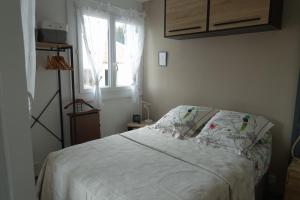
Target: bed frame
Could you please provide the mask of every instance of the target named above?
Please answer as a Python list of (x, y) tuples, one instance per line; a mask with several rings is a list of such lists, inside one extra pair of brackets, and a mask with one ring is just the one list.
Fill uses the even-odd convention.
[(260, 182), (256, 185), (255, 190), (255, 199), (258, 200), (264, 200), (268, 198), (266, 198), (267, 196), (267, 181), (268, 173), (266, 173), (262, 178)]

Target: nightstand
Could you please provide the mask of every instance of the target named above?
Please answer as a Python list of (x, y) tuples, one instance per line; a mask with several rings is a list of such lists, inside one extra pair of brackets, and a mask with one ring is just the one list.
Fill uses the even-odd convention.
[(144, 127), (150, 125), (151, 125), (155, 122), (149, 123), (147, 123), (143, 121), (141, 123), (131, 122), (130, 121), (127, 125), (128, 131)]
[[(78, 112), (74, 114), (72, 113), (68, 113), (68, 114), (70, 118), (70, 127), (71, 141), (71, 145), (74, 145), (84, 143), (93, 140), (101, 138), (100, 123), (100, 110), (96, 109), (91, 109), (93, 110), (82, 112)], [(76, 125), (76, 129), (74, 129), (75, 124)]]
[(300, 160), (294, 160), (290, 165), (288, 169), (286, 184), (285, 193), (285, 200), (299, 200), (300, 198)]

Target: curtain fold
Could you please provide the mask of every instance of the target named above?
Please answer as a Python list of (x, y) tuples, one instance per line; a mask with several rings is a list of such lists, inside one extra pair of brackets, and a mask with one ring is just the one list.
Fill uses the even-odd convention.
[(21, 0), (21, 12), (23, 35), (24, 44), (25, 62), (26, 73), (27, 83), (27, 88), (29, 103), (29, 110), (31, 110), (31, 107), (33, 102), (35, 91), (35, 87), (36, 65), (36, 60), (35, 39), (35, 0)]
[[(96, 21), (92, 19), (96, 12), (87, 9), (78, 9), (77, 11), (79, 16), (77, 17), (80, 21), (80, 27), (82, 38), (82, 47), (85, 51), (84, 52), (87, 59), (91, 70), (93, 81), (94, 104), (99, 110), (103, 106), (102, 95), (101, 91), (100, 82), (103, 78), (101, 75), (102, 65), (103, 61), (103, 57), (105, 50), (105, 45), (99, 45), (105, 43), (106, 36), (105, 36), (103, 31), (96, 30), (100, 28), (99, 27)], [(105, 13), (101, 13), (103, 15), (107, 15)], [(100, 13), (97, 13), (98, 16)]]
[(144, 43), (144, 19), (143, 17), (139, 17), (133, 14), (127, 20), (125, 39), (126, 49), (127, 56), (129, 66), (131, 67), (132, 79), (133, 81), (131, 86), (132, 98), (135, 103), (137, 103), (139, 99), (139, 87), (138, 89), (139, 84), (138, 75), (141, 64), (142, 57), (143, 53)]

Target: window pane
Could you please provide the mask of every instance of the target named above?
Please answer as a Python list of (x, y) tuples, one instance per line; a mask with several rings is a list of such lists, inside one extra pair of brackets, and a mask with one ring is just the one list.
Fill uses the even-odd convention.
[(95, 64), (96, 71), (100, 76), (101, 79), (100, 84), (101, 87), (105, 87), (109, 85), (108, 68), (108, 43), (109, 35), (108, 20), (106, 19), (85, 15), (84, 14), (84, 18), (86, 38), (88, 44), (88, 48), (90, 48), (92, 53), (92, 59), (89, 59), (89, 55), (86, 47), (84, 37), (82, 32), (81, 37), (82, 54), (83, 82), (83, 89), (91, 89), (94, 83), (93, 70), (91, 60), (93, 60)]
[(115, 25), (116, 51), (116, 59), (117, 67), (116, 80), (116, 84), (118, 87), (123, 86), (127, 86), (131, 85), (133, 81), (132, 78), (131, 67), (129, 66), (127, 57), (126, 52), (126, 38), (125, 40), (126, 34), (126, 23), (116, 22)]

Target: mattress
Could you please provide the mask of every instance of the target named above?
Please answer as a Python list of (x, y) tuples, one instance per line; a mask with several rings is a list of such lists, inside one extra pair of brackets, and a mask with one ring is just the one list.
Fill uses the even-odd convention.
[(71, 147), (50, 154), (46, 160), (40, 174), (37, 185), (37, 194), (41, 200), (61, 200), (65, 199), (76, 200), (154, 200), (200, 200), (213, 200), (217, 199), (224, 200), (253, 200), (255, 195), (256, 172), (254, 166), (254, 161), (243, 156), (220, 150), (188, 140), (180, 140), (173, 138), (147, 127), (140, 129)]
[[(268, 170), (270, 165), (272, 152), (272, 137), (271, 133), (268, 132), (266, 136), (263, 138), (263, 142), (258, 142), (250, 151), (247, 155), (238, 155), (240, 156), (248, 159), (252, 161), (251, 163), (251, 167), (252, 167), (254, 171), (254, 175), (255, 185), (259, 183)], [(173, 138), (170, 134), (163, 133), (159, 138), (163, 137), (166, 141), (166, 139), (172, 141), (173, 144), (176, 141), (176, 143), (183, 144), (187, 142), (188, 141), (188, 145), (186, 146), (193, 144), (193, 146), (195, 142), (194, 138), (192, 138), (184, 142), (181, 140), (175, 140)], [(138, 133), (140, 134), (138, 135), (149, 134), (148, 130), (146, 132), (142, 129), (138, 131), (136, 131), (131, 133), (131, 132), (124, 133), (123, 135), (127, 135), (130, 139), (131, 135), (138, 140), (139, 136), (135, 134)], [(153, 147), (157, 145), (156, 141), (157, 140), (154, 139), (147, 141), (142, 141), (143, 144), (147, 144), (147, 143), (151, 142), (149, 145)], [(156, 139), (156, 133), (157, 134), (162, 134), (156, 129), (154, 129), (154, 132), (151, 132), (150, 135), (154, 133)], [(165, 145), (165, 151), (167, 151), (168, 146), (167, 148)], [(152, 125), (151, 127), (150, 125), (149, 129), (153, 129)], [(220, 151), (227, 151), (227, 149), (224, 149)], [(204, 145), (208, 148), (211, 148), (206, 145)], [(148, 137), (144, 137), (142, 138), (146, 138)]]

